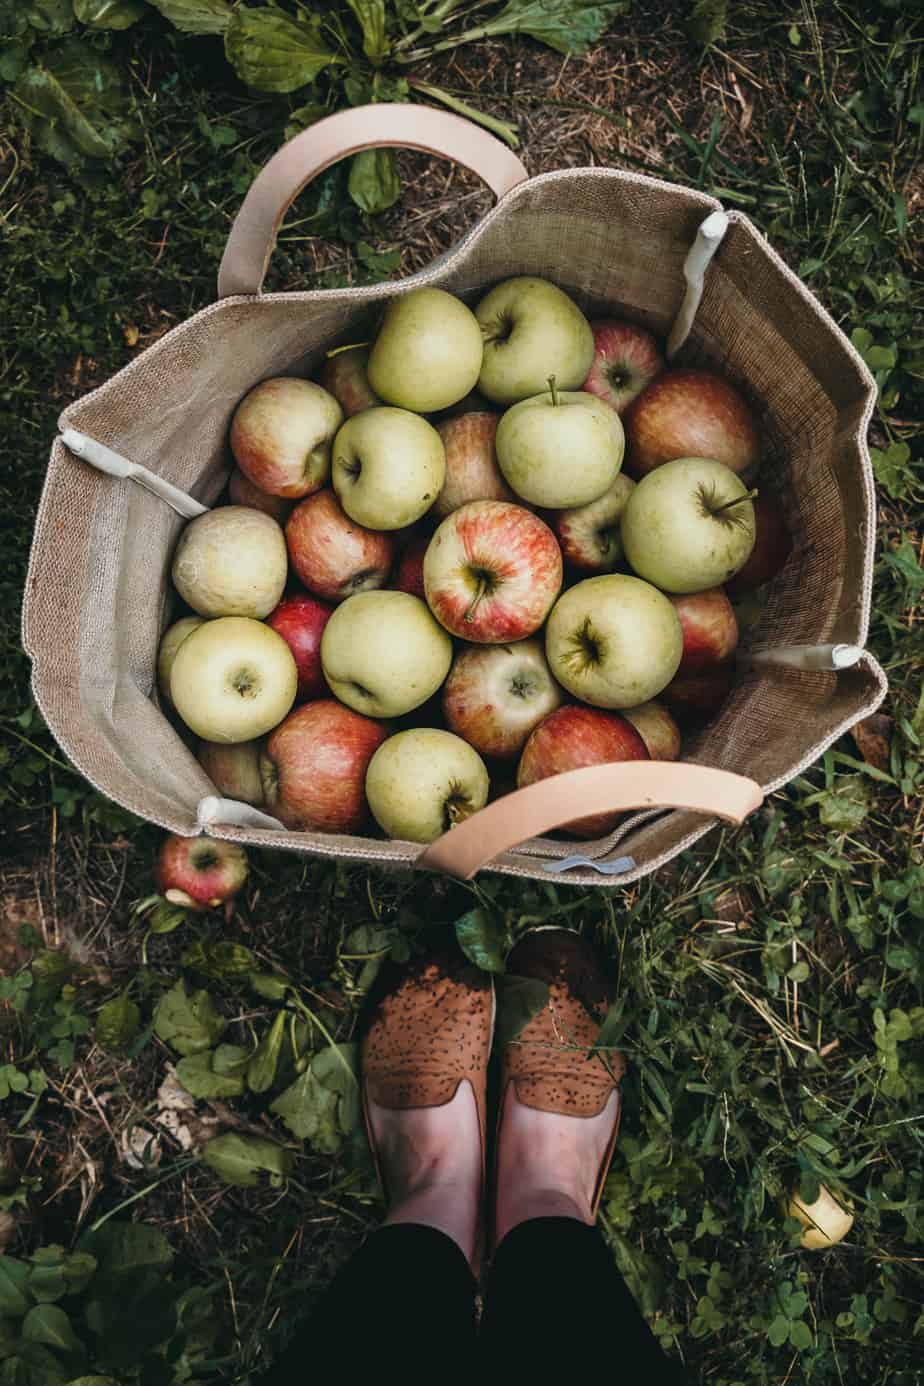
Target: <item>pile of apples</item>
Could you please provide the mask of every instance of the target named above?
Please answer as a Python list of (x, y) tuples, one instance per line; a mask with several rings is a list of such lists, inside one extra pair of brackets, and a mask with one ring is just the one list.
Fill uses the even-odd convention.
[[(588, 764), (679, 756), (682, 727), (708, 721), (730, 689), (738, 628), (725, 583), (738, 594), (765, 583), (785, 563), (790, 543), (778, 502), (745, 486), (759, 462), (759, 433), (751, 408), (736, 389), (712, 371), (667, 368), (655, 338), (642, 327), (609, 319), (591, 324), (564, 291), (541, 278), (519, 276), (495, 286), (473, 309), (443, 289), (421, 288), (390, 301), (372, 342), (331, 350), (317, 380), (267, 379), (245, 395), (232, 418), (230, 502), (191, 521), (180, 536), (172, 566), (173, 585), (193, 613), (168, 628), (158, 655), (161, 698), (200, 739), (199, 760), (221, 794), (260, 806), (292, 829), (353, 834), (374, 820), (391, 837), (427, 843), (500, 793)], [(576, 836), (602, 836), (614, 827), (613, 815), (594, 815), (568, 825)]]

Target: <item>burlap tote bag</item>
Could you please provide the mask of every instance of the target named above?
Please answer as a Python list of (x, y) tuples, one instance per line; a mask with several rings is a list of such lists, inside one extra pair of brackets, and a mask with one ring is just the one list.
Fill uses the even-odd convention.
[[(368, 862), (427, 866), (465, 877), (484, 867), (515, 875), (585, 884), (635, 881), (693, 843), (723, 818), (737, 822), (882, 701), (884, 674), (864, 649), (869, 620), (874, 534), (874, 489), (864, 435), (876, 395), (873, 380), (847, 339), (746, 218), (701, 193), (629, 173), (587, 167), (528, 178), (520, 161), (494, 138), (457, 117), (409, 105), (383, 105), (344, 112), (320, 122), (284, 147), (255, 180), (232, 230), (219, 277), (219, 301), (156, 342), (115, 377), (65, 410), (40, 502), (24, 607), (24, 645), (32, 658), (34, 697), (62, 749), (93, 786), (124, 807), (170, 831)], [(184, 519), (217, 501), (228, 475), (228, 422), (239, 399), (263, 377), (312, 374), (331, 345), (363, 338), (383, 301), (423, 284), (438, 285), (472, 300), (504, 277), (525, 273), (548, 277), (569, 292), (588, 314), (624, 314), (666, 337), (675, 363), (713, 365), (743, 389), (759, 411), (764, 440), (764, 464), (784, 498), (795, 549), (740, 653), (736, 685), (717, 720), (687, 746), (685, 765), (648, 763), (575, 771), (498, 800), (429, 847), (377, 838), (288, 831), (259, 811), (217, 797), (186, 739), (158, 707), (154, 671), (159, 637), (171, 618), (170, 558)], [(496, 194), (497, 205), (448, 255), (408, 280), (362, 288), (263, 294), (262, 281), (279, 223), (291, 201), (312, 177), (345, 155), (373, 146), (407, 146), (455, 160), (478, 173)], [(589, 843), (542, 835), (580, 814), (606, 808), (636, 809), (609, 838)]]

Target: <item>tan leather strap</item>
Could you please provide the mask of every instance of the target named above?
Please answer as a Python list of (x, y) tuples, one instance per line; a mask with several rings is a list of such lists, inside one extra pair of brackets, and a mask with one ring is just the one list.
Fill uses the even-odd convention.
[(219, 271), (218, 296), (259, 294), (278, 230), (291, 203), (311, 180), (344, 157), (374, 147), (408, 147), (456, 161), (479, 175), (498, 199), (528, 176), (523, 164), (505, 145), (479, 127), (457, 115), (414, 104), (382, 103), (353, 108), (322, 119), (283, 146), (257, 175), (232, 226)]
[(593, 766), (554, 776), (500, 798), (438, 838), (416, 860), (417, 867), (440, 871), (466, 881), (508, 849), (585, 815), (609, 811), (657, 808), (686, 808), (739, 824), (762, 803), (763, 793), (756, 781), (733, 773), (695, 764), (650, 761)]

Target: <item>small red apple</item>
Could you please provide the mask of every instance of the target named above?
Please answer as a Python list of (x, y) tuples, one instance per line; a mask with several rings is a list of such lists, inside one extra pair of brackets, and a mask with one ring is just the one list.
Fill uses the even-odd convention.
[(502, 500), (512, 502), (516, 499), (504, 480), (496, 459), (495, 440), (499, 418), (496, 413), (483, 411), (460, 414), (445, 420), (438, 427), (446, 455), (446, 479), (432, 509), (434, 515), (441, 520), (468, 502), (482, 500)]
[(394, 546), (392, 538), (386, 533), (367, 529), (350, 519), (342, 509), (333, 491), (326, 489), (301, 502), (290, 515), (285, 530), (290, 562), (298, 577), (311, 592), (330, 601), (340, 601), (357, 592), (375, 589), (384, 586), (392, 565)]
[(659, 696), (682, 729), (702, 727), (717, 715), (734, 684), (734, 665), (730, 663), (709, 665), (696, 672), (676, 677)]
[(750, 556), (742, 567), (726, 585), (726, 589), (732, 596), (737, 596), (761, 586), (772, 579), (784, 566), (792, 549), (792, 538), (787, 525), (780, 502), (775, 493), (760, 491), (753, 502), (755, 522), (755, 543)]
[(595, 354), (588, 377), (581, 388), (600, 397), (621, 416), (636, 397), (666, 366), (657, 339), (646, 329), (624, 321), (606, 319), (591, 323), (594, 337)]
[(285, 639), (294, 657), (298, 674), (298, 687), (296, 698), (299, 702), (323, 696), (328, 690), (321, 667), (320, 644), (323, 631), (332, 612), (332, 608), (306, 594), (296, 594), (283, 599), (267, 619), (267, 624)]
[(714, 372), (695, 369), (669, 369), (654, 379), (635, 399), (625, 415), (626, 465), (632, 475), (643, 476), (665, 463), (680, 458), (706, 458), (722, 463), (735, 472), (742, 472), (759, 459), (760, 439), (754, 414), (738, 390)]
[(636, 707), (625, 709), (622, 715), (630, 721), (645, 741), (651, 759), (662, 761), (677, 761), (681, 748), (681, 736), (680, 731), (674, 719), (664, 706), (656, 700), (651, 700)]
[[(568, 704), (553, 712), (536, 727), (526, 744), (518, 767), (517, 784), (523, 787), (552, 776), (593, 765), (651, 759), (646, 744), (638, 730), (621, 714)], [(580, 818), (566, 825), (566, 830), (584, 838), (602, 837), (611, 832), (619, 821), (621, 814), (602, 813)]]
[(384, 403), (369, 385), (367, 370), (369, 348), (364, 346), (352, 346), (334, 353), (327, 358), (319, 373), (318, 379), (321, 386), (336, 398), (346, 416), (350, 417), (366, 409)]
[(361, 827), (369, 815), (364, 782), (370, 758), (388, 735), (383, 724), (355, 712), (330, 698), (306, 704), (292, 713), (270, 735), (261, 763), (266, 809), (292, 830), (350, 833)]
[(461, 507), (443, 521), (432, 538), (423, 563), (426, 600), (437, 619), (451, 633), (472, 642), (499, 644), (520, 640), (535, 632), (543, 623), (560, 590), (562, 579), (562, 556), (554, 534), (544, 522), (523, 507), (499, 501), (475, 501)]
[(283, 525), (291, 511), (295, 502), (284, 497), (272, 495), (261, 490), (236, 466), (232, 471), (229, 483), (229, 494), (231, 502), (236, 505), (246, 506), (266, 513)]
[(170, 836), (164, 841), (159, 854), (156, 869), (157, 890), (171, 903), (199, 912), (218, 907), (237, 894), (247, 879), (248, 863), (246, 852), (237, 844), (210, 838)]
[(738, 626), (733, 607), (722, 587), (716, 587), (698, 593), (668, 596), (680, 620), (683, 636), (683, 652), (678, 672), (678, 678), (697, 672), (708, 666), (725, 662), (734, 652), (738, 643)]
[(277, 377), (263, 381), (249, 391), (238, 406), (232, 420), (230, 435), (231, 450), (241, 471), (261, 490), (279, 496), (296, 499), (315, 493), (329, 478), (332, 440), (343, 420), (343, 411), (335, 398), (317, 383), (293, 377)]
[(564, 560), (573, 568), (585, 573), (608, 573), (615, 569), (623, 554), (620, 532), (620, 518), (636, 483), (620, 472), (612, 485), (602, 496), (584, 506), (552, 513), (551, 525), (559, 540)]
[(562, 703), (562, 692), (552, 677), (539, 640), (525, 640), (512, 644), (471, 647), (465, 648), (457, 655), (443, 689), (443, 706), (446, 725), (484, 756), (506, 758), (518, 755), (530, 734), (540, 721)]
[(422, 535), (413, 539), (400, 557), (393, 586), (397, 589), (424, 599), (423, 559), (430, 542), (430, 535)]
[(236, 743), (221, 743), (202, 740), (199, 744), (196, 752), (198, 761), (220, 794), (225, 797), (258, 806), (263, 803), (263, 789), (260, 773), (259, 760), (263, 742), (258, 739)]

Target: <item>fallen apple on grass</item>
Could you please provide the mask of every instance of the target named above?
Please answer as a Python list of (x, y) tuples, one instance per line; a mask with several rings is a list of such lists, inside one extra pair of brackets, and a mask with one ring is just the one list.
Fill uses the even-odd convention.
[(640, 478), (673, 459), (690, 457), (711, 458), (736, 472), (742, 472), (760, 459), (760, 437), (753, 411), (738, 390), (714, 372), (696, 369), (670, 369), (657, 376), (637, 397), (625, 414), (627, 469)]
[(550, 374), (555, 376), (559, 390), (578, 390), (586, 378), (594, 357), (594, 337), (589, 323), (575, 303), (557, 286), (536, 276), (518, 276), (498, 284), (480, 301), (475, 310), (484, 343), (483, 361), (477, 387), (488, 400), (509, 405), (539, 394), (545, 388)]
[[(637, 729), (622, 715), (593, 708), (568, 705), (550, 714), (534, 729), (526, 743), (518, 766), (517, 783), (520, 788), (568, 771), (597, 765), (651, 759), (645, 742)], [(586, 816), (564, 825), (564, 830), (585, 838), (602, 837), (613, 831), (622, 813), (600, 813)]]
[(471, 310), (458, 297), (438, 288), (420, 288), (393, 298), (386, 309), (368, 360), (368, 375), (371, 386), (386, 403), (419, 413), (431, 413), (448, 407), (464, 397), (476, 384), (482, 364), (482, 332)]
[(613, 319), (605, 319), (590, 323), (594, 339), (594, 358), (588, 375), (581, 388), (598, 396), (620, 415), (652, 380), (664, 370), (665, 361), (656, 338), (646, 329), (629, 322)]
[(247, 394), (238, 406), (232, 421), (230, 437), (231, 449), (239, 468), (254, 485), (271, 494), (292, 499), (304, 497), (323, 486), (329, 477), (331, 443), (343, 419), (343, 412), (335, 397), (317, 383), (292, 377), (276, 377), (260, 383)]
[(221, 796), (258, 806), (263, 804), (263, 786), (260, 773), (260, 756), (262, 749), (262, 741), (256, 740), (230, 744), (225, 744), (202, 740), (199, 744), (196, 752), (198, 761)]
[(618, 415), (595, 395), (586, 392), (559, 390), (555, 376), (550, 376), (547, 391), (517, 403), (504, 412), (497, 429), (496, 449), (499, 468), (512, 490), (528, 502), (549, 509), (574, 508), (595, 501), (613, 485), (622, 464), (625, 440)]
[(368, 409), (346, 421), (335, 438), (332, 456), (332, 485), (345, 512), (358, 523), (375, 530), (396, 530), (413, 523), (431, 507), (445, 482), (445, 452), (439, 433), (427, 420), (405, 409), (384, 406)]
[(463, 505), (476, 500), (501, 500), (513, 502), (517, 499), (507, 485), (497, 463), (495, 441), (500, 415), (483, 411), (460, 414), (440, 422), (438, 430), (444, 446), (446, 466), (445, 481), (433, 507), (433, 515), (441, 520)]
[(284, 524), (293, 507), (294, 502), (283, 497), (272, 495), (263, 491), (252, 482), (238, 467), (233, 467), (228, 486), (230, 500), (233, 505), (245, 506), (261, 511), (276, 520), (280, 525)]
[(322, 633), (321, 652), (323, 672), (333, 694), (349, 707), (369, 716), (391, 718), (405, 715), (425, 702), (444, 682), (452, 660), (452, 643), (423, 601), (405, 592), (389, 590), (361, 593), (348, 599), (335, 610)]
[(854, 1215), (848, 1206), (834, 1198), (826, 1186), (821, 1185), (817, 1199), (809, 1204), (796, 1191), (791, 1195), (785, 1207), (786, 1215), (799, 1221), (804, 1229), (801, 1238), (803, 1248), (815, 1250), (828, 1248), (842, 1241), (854, 1224)]
[(293, 830), (347, 833), (357, 831), (369, 817), (365, 791), (366, 772), (372, 756), (388, 735), (381, 723), (359, 714), (330, 698), (307, 704), (291, 713), (269, 738), (259, 761), (266, 809)]
[(738, 626), (734, 610), (724, 590), (720, 586), (702, 592), (670, 597), (671, 602), (679, 618), (683, 634), (683, 652), (678, 672), (680, 677), (697, 672), (707, 666), (726, 662), (733, 655), (738, 643)]
[(201, 837), (184, 837), (172, 835), (165, 840), (160, 849), (155, 872), (159, 892), (172, 904), (200, 912), (219, 907), (238, 893), (248, 877), (248, 858), (243, 848), (235, 843)]
[(298, 674), (297, 702), (320, 697), (328, 690), (321, 665), (320, 646), (323, 632), (333, 609), (308, 594), (296, 594), (284, 599), (267, 618), (267, 624), (287, 642), (295, 661)]
[(190, 634), (204, 623), (204, 618), (197, 616), (182, 618), (171, 625), (163, 635), (158, 651), (157, 670), (158, 687), (162, 700), (169, 706), (173, 705), (170, 690), (170, 681), (173, 665), (177, 652), (181, 645)]
[(562, 694), (551, 675), (539, 640), (533, 639), (510, 644), (463, 648), (457, 655), (443, 689), (443, 710), (447, 726), (485, 757), (507, 758), (518, 755), (535, 726), (562, 703)]
[(424, 558), (425, 599), (439, 622), (451, 633), (473, 643), (509, 643), (532, 635), (542, 624), (562, 585), (562, 557), (554, 534), (541, 519), (521, 506), (499, 501), (478, 501), (462, 506), (441, 523), (431, 541)]
[(390, 738), (378, 749), (370, 762), (366, 778), (366, 793), (374, 818), (385, 833), (392, 838), (424, 843), (432, 841), (485, 805), (489, 791), (489, 774), (477, 751), (458, 736), (437, 728), (416, 728), (400, 732)]
[(170, 693), (177, 712), (188, 727), (204, 740), (228, 743), (247, 741), (263, 736), (283, 719), (295, 700), (298, 679), (295, 661), (285, 640), (261, 621), (239, 617), (229, 617), (208, 621), (186, 638), (176, 654), (171, 675)]
[(395, 543), (390, 535), (364, 527), (347, 517), (332, 490), (324, 490), (298, 504), (286, 524), (285, 539), (292, 567), (303, 584), (313, 593), (332, 602), (339, 602), (359, 592), (377, 589), (385, 584), (392, 566)]
[(319, 382), (338, 402), (346, 417), (350, 417), (366, 409), (384, 403), (369, 384), (368, 375), (369, 348), (358, 345), (338, 350), (329, 355), (319, 373)]
[(597, 499), (584, 506), (558, 511), (550, 521), (559, 541), (565, 562), (581, 572), (604, 573), (613, 571), (623, 556), (620, 528), (620, 518), (636, 483), (620, 472), (610, 487)]
[(681, 747), (681, 734), (676, 722), (665, 706), (657, 700), (651, 700), (636, 707), (624, 709), (622, 715), (631, 722), (644, 740), (651, 759), (662, 761), (675, 761), (679, 758)]
[(777, 496), (771, 492), (760, 491), (753, 502), (755, 525), (755, 543), (750, 555), (743, 565), (727, 584), (728, 593), (734, 597), (750, 592), (770, 581), (785, 566), (792, 549), (792, 537), (787, 526), (782, 506)]
[(223, 506), (200, 515), (187, 524), (180, 535), (172, 563), (172, 578), (178, 593), (193, 610), (205, 617), (237, 616), (262, 619), (276, 606), (284, 590), (288, 569), (288, 558), (283, 530), (275, 520), (260, 511), (245, 506)]

